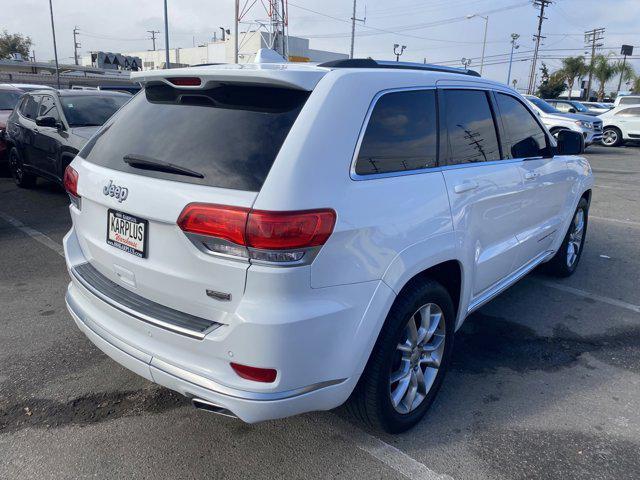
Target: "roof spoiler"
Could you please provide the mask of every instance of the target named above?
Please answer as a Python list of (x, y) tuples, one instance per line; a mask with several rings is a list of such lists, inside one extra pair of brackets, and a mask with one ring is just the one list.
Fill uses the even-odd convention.
[(318, 65), (319, 67), (332, 68), (375, 68), (398, 69), (404, 69), (430, 71), (452, 73), (467, 75), (471, 76), (480, 77), (479, 73), (473, 70), (429, 64), (425, 64), (408, 62), (398, 62), (374, 60), (370, 58), (365, 59), (349, 59), (330, 61)]

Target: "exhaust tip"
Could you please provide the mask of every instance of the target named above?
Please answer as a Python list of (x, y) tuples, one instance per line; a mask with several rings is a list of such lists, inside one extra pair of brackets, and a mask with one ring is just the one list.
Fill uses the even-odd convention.
[(231, 418), (238, 418), (234, 413), (227, 409), (205, 400), (197, 398), (193, 398), (191, 401), (193, 406), (198, 409), (201, 410)]

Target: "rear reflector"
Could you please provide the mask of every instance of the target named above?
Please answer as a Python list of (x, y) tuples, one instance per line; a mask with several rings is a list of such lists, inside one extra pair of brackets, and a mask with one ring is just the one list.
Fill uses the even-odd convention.
[(77, 192), (77, 185), (79, 176), (77, 171), (69, 165), (65, 168), (63, 179), (63, 185), (68, 194), (74, 196), (72, 197), (78, 198), (79, 196)]
[[(336, 219), (336, 212), (330, 209), (283, 212), (274, 212), (210, 204), (193, 203), (186, 206), (178, 220), (178, 226), (185, 232), (221, 239), (252, 250), (251, 258), (280, 262), (296, 261), (302, 257), (303, 251), (299, 255), (281, 254), (265, 257), (258, 251), (302, 250), (323, 245), (332, 233)], [(232, 253), (231, 250), (219, 253)]]
[(201, 79), (197, 77), (174, 77), (172, 78), (167, 78), (168, 81), (174, 85), (179, 86), (201, 86)]
[(242, 378), (258, 382), (269, 383), (274, 382), (277, 376), (277, 371), (274, 369), (267, 369), (243, 365), (235, 363), (230, 363), (231, 366), (236, 373)]

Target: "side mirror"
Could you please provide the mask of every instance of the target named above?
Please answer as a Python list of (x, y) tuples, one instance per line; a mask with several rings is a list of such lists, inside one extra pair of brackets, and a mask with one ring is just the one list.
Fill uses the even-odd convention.
[(56, 128), (60, 128), (61, 126), (60, 122), (55, 118), (53, 117), (47, 116), (43, 116), (45, 117), (37, 117), (35, 122), (37, 126), (46, 127)]
[(577, 155), (583, 153), (585, 148), (582, 134), (569, 130), (560, 130), (557, 134), (556, 138), (557, 142), (556, 155)]
[(569, 108), (568, 112), (571, 113), (577, 113), (576, 109), (572, 107), (570, 108)]

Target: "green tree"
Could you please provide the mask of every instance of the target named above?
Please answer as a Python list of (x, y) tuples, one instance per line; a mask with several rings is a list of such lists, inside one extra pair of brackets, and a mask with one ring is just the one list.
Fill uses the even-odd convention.
[(622, 82), (628, 82), (633, 81), (636, 77), (635, 72), (632, 66), (625, 62), (621, 61), (617, 61), (614, 65), (616, 72), (621, 78)]
[(597, 93), (597, 101), (603, 101), (605, 94), (605, 87), (608, 82), (613, 79), (618, 71), (618, 67), (614, 64), (610, 63), (608, 58), (603, 55), (597, 55), (594, 60), (593, 67), (593, 74), (599, 85)]
[(5, 29), (0, 35), (0, 59), (4, 59), (11, 58), (11, 53), (19, 53), (25, 58), (29, 58), (30, 49), (32, 45), (32, 41), (30, 37), (19, 34), (11, 34)]
[(566, 88), (564, 74), (560, 71), (554, 72), (553, 74), (549, 74), (548, 67), (543, 62), (540, 71), (541, 69), (541, 83), (538, 88), (537, 95), (542, 98), (557, 98)]
[(563, 65), (558, 74), (562, 77), (564, 82), (566, 82), (568, 89), (568, 99), (571, 100), (571, 96), (574, 85), (578, 81), (587, 73), (588, 69), (583, 56), (578, 56), (576, 57), (568, 57), (563, 59), (562, 62)]
[(640, 94), (640, 76), (639, 76), (635, 78), (632, 85), (632, 93), (636, 94)]

